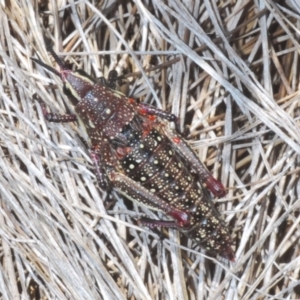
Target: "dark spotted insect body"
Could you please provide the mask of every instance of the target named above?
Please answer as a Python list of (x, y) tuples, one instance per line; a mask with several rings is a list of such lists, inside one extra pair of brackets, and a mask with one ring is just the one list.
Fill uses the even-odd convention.
[[(114, 90), (116, 76), (115, 72), (110, 73), (110, 81), (95, 80), (81, 71), (74, 72), (68, 69), (53, 51), (49, 50), (61, 68), (60, 72), (38, 60), (32, 59), (61, 78), (64, 84), (65, 91), (70, 97), (75, 106), (75, 110), (79, 118), (83, 121), (91, 141), (91, 157), (94, 164), (96, 177), (102, 190), (112, 187), (132, 200), (156, 210), (161, 210), (170, 220), (155, 220), (147, 218), (141, 218), (138, 222), (151, 228), (159, 226), (176, 228), (188, 237), (192, 239), (209, 252), (218, 254), (234, 262), (234, 254), (231, 246), (232, 242), (228, 231), (211, 201), (203, 191), (203, 183), (216, 196), (225, 196), (225, 190), (221, 183), (214, 179), (197, 158), (178, 132), (169, 128), (167, 121), (176, 121), (176, 116), (146, 104), (139, 104), (134, 100)], [(53, 122), (68, 122), (76, 120), (77, 115), (61, 115), (48, 113), (44, 104), (39, 98), (35, 96), (41, 104), (46, 119)]]

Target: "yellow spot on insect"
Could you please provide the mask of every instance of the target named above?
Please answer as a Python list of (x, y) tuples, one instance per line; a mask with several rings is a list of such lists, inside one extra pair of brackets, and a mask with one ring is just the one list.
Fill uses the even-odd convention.
[(105, 114), (110, 114), (111, 112), (111, 111), (108, 107), (105, 112), (107, 113)]
[(143, 149), (144, 148), (144, 144), (140, 144), (140, 148)]
[(213, 216), (211, 220), (213, 224), (217, 224), (220, 222), (214, 217)]
[(154, 164), (158, 164), (158, 160), (156, 160), (155, 159)]
[(146, 177), (143, 176), (139, 179), (141, 179), (141, 181), (146, 181)]
[(156, 191), (156, 190), (152, 188), (152, 189), (149, 190), (153, 193), (157, 192)]
[(169, 177), (169, 174), (167, 173), (165, 173), (165, 177)]
[(159, 135), (157, 138), (158, 141), (161, 141), (162, 139)]
[(130, 169), (134, 169), (135, 166), (132, 164), (130, 164), (129, 167)]
[(95, 127), (94, 123), (90, 120), (89, 121), (89, 127), (94, 128), (95, 128)]
[(98, 100), (98, 98), (96, 97), (93, 99), (96, 103)]

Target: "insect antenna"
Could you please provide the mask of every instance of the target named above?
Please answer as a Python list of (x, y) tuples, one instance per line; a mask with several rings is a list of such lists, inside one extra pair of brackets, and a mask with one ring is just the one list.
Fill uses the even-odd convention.
[(30, 59), (32, 60), (46, 69), (51, 72), (55, 74), (61, 78), (61, 76), (60, 72), (57, 71), (57, 70), (41, 61), (42, 60), (39, 60), (35, 58), (31, 57)]
[(53, 46), (48, 45), (46, 48), (50, 53), (56, 62), (60, 67), (63, 70), (68, 70), (68, 69), (64, 63), (58, 56), (54, 51), (52, 47)]

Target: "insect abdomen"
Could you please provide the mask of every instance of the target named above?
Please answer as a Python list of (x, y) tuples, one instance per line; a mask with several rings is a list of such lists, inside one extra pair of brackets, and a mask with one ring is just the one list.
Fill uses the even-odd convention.
[(134, 145), (131, 143), (131, 151), (125, 156), (120, 161), (124, 174), (145, 188), (152, 193), (179, 210), (187, 213), (190, 218), (190, 223), (189, 227), (180, 229), (184, 234), (198, 242), (200, 245), (211, 252), (218, 252), (222, 251), (226, 252), (231, 242), (230, 236), (223, 222), (219, 217), (219, 213), (212, 204), (210, 199), (203, 193), (202, 188), (196, 176), (192, 174), (189, 167), (173, 147), (161, 129), (162, 125), (156, 125), (144, 134), (142, 130), (138, 132), (132, 129), (126, 131), (126, 136), (135, 136)]
[(195, 192), (195, 185), (192, 176), (185, 166), (181, 158), (172, 147), (165, 136), (159, 132), (159, 128), (152, 128), (148, 134), (137, 142), (130, 153), (129, 153), (121, 160), (121, 164), (123, 167), (126, 175), (169, 203), (173, 203), (181, 207), (184, 200), (192, 202), (194, 197), (196, 194), (198, 199), (201, 195), (201, 191), (198, 187)]

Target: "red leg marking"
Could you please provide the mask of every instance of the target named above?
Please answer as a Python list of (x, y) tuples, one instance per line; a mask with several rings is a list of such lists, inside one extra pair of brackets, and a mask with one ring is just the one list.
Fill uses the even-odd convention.
[(208, 175), (204, 181), (207, 186), (207, 188), (215, 195), (213, 196), (219, 197), (223, 197), (226, 195), (226, 191), (225, 188), (222, 183), (215, 179), (212, 175), (208, 173)]

